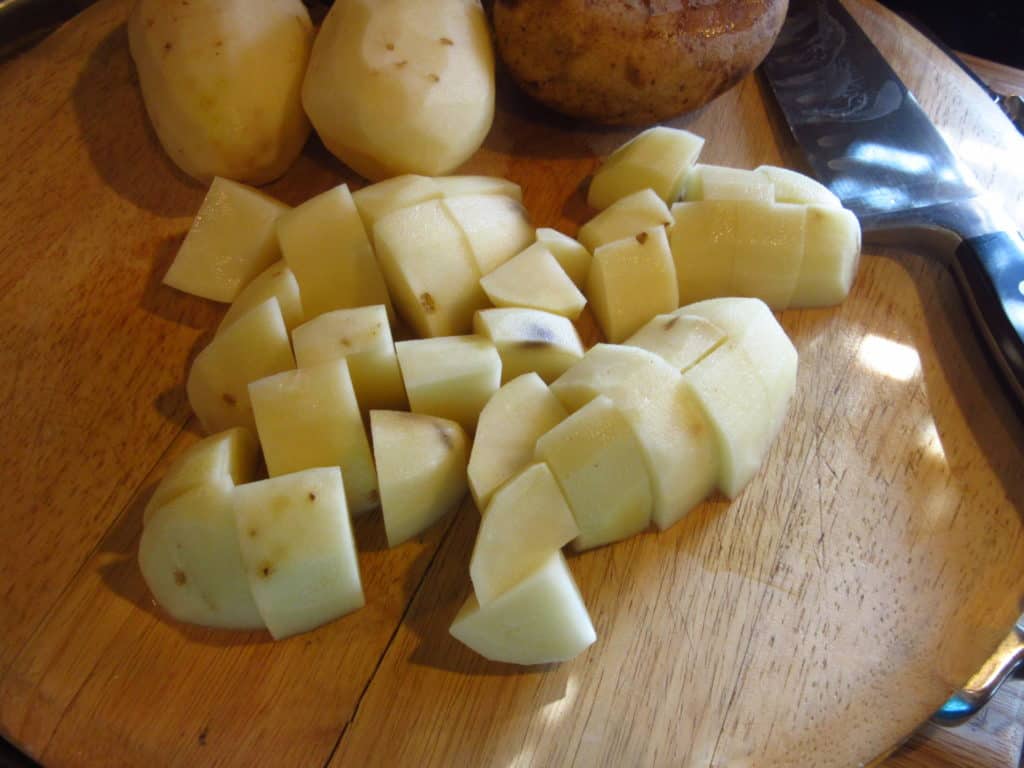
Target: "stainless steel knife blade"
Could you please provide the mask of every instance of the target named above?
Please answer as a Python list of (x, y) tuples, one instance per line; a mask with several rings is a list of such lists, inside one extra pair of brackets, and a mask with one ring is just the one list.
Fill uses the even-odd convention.
[(983, 194), (978, 185), (876, 47), (838, 0), (790, 0), (789, 14), (775, 46), (760, 68), (814, 174), (858, 215), (867, 241), (882, 234), (926, 229), (955, 235), (950, 263), (997, 364), (1024, 412), (1024, 240), (1008, 217)]

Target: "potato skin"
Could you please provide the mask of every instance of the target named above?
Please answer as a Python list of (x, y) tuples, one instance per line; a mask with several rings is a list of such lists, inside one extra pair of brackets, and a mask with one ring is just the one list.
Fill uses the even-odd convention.
[(740, 81), (764, 59), (777, 36), (787, 12), (788, 0), (495, 0), (492, 11), (497, 47), (510, 74), (527, 93), (556, 111), (601, 123), (639, 125), (653, 123), (699, 107)]

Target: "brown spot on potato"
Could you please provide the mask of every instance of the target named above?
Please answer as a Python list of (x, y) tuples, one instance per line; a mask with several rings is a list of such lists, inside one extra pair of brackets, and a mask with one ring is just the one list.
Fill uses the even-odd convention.
[(222, 398), (225, 403), (230, 406), (235, 406), (237, 403), (237, 398), (232, 394), (226, 392), (222, 394)]
[(402, 68), (406, 66), (408, 62), (405, 59), (395, 62), (395, 67), (398, 68)]
[(420, 303), (426, 313), (434, 313), (437, 309), (434, 297), (428, 292), (424, 292), (419, 296)]
[(395, 46), (393, 42), (389, 42), (385, 44), (385, 46), (386, 50), (390, 51), (394, 51), (395, 50)]
[(174, 582), (178, 586), (184, 586), (187, 582), (187, 577), (184, 571), (177, 569), (173, 573)]
[(260, 575), (264, 578), (268, 578), (273, 572), (273, 567), (269, 563), (265, 563), (260, 567), (259, 571)]
[(341, 337), (339, 341), (341, 346), (347, 348), (351, 346), (351, 340), (347, 337)]
[(433, 73), (429, 73), (426, 78), (432, 82), (436, 83), (440, 81), (440, 77), (437, 74)]
[(446, 450), (452, 450), (453, 446), (453, 439), (446, 425), (438, 424), (435, 421), (436, 432), (443, 445), (444, 445)]
[(628, 62), (626, 68), (625, 73), (627, 81), (632, 85), (638, 88), (644, 87), (646, 79), (644, 73), (632, 62)]
[(636, 241), (641, 245), (645, 244), (648, 240), (649, 236), (647, 232), (639, 232), (635, 237)]
[(439, 42), (443, 45), (450, 46), (454, 45), (454, 43), (450, 38), (446, 37), (441, 37)]
[(250, 538), (256, 538), (258, 535), (258, 529), (254, 528), (249, 528), (248, 530), (248, 534)]
[(677, 316), (674, 316), (665, 322), (663, 327), (667, 331), (674, 327), (677, 323), (679, 319)]
[(173, 43), (169, 41), (164, 44), (163, 48), (165, 55), (169, 53), (173, 48)]
[(316, 501), (317, 497), (316, 493), (312, 491), (310, 491), (308, 495), (310, 501)]

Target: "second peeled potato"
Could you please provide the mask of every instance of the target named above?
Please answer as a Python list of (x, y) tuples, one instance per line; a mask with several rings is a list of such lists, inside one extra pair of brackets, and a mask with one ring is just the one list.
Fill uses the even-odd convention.
[(338, 158), (371, 181), (404, 173), (439, 175), (448, 174), (477, 150), (490, 128), (494, 112), (494, 59), (485, 15), (479, 0), (337, 0), (324, 20), (314, 45), (302, 91), (302, 102), (323, 143)]

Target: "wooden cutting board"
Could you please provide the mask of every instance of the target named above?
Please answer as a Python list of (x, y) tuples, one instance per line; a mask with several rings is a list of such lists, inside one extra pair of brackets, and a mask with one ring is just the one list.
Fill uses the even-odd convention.
[[(486, 662), (450, 639), (446, 629), (469, 589), (467, 565), (478, 516), (469, 504), (420, 540), (389, 551), (376, 514), (356, 524), (367, 607), (312, 633), (274, 644), (267, 635), (209, 631), (168, 621), (150, 599), (134, 562), (142, 508), (170, 460), (198, 437), (182, 388), (190, 358), (208, 339), (224, 308), (162, 287), (160, 280), (204, 194), (166, 161), (145, 119), (123, 30), (130, 0), (102, 0), (34, 49), (0, 66), (0, 409), (0, 732), (47, 765), (580, 765), (848, 766), (873, 760), (903, 739), (991, 652), (1019, 613), (1024, 592), (1024, 429), (989, 370), (948, 273), (926, 254), (868, 248), (852, 296), (837, 309), (783, 312), (780, 318), (802, 354), (797, 393), (785, 428), (762, 471), (735, 502), (713, 498), (676, 527), (570, 558), (600, 640), (572, 663), (528, 670)], [(923, 39), (868, 0), (849, 4), (978, 177), (1024, 224), (1024, 144), (971, 82)], [(502, 82), (499, 115), (487, 143), (465, 170), (504, 175), (520, 183), (536, 223), (574, 231), (588, 215), (582, 192), (598, 158), (632, 134), (585, 128), (529, 105)], [(751, 77), (704, 109), (677, 122), (709, 138), (702, 160), (744, 166), (799, 162), (758, 79)], [(268, 190), (291, 204), (353, 177), (314, 141), (291, 172)]]

